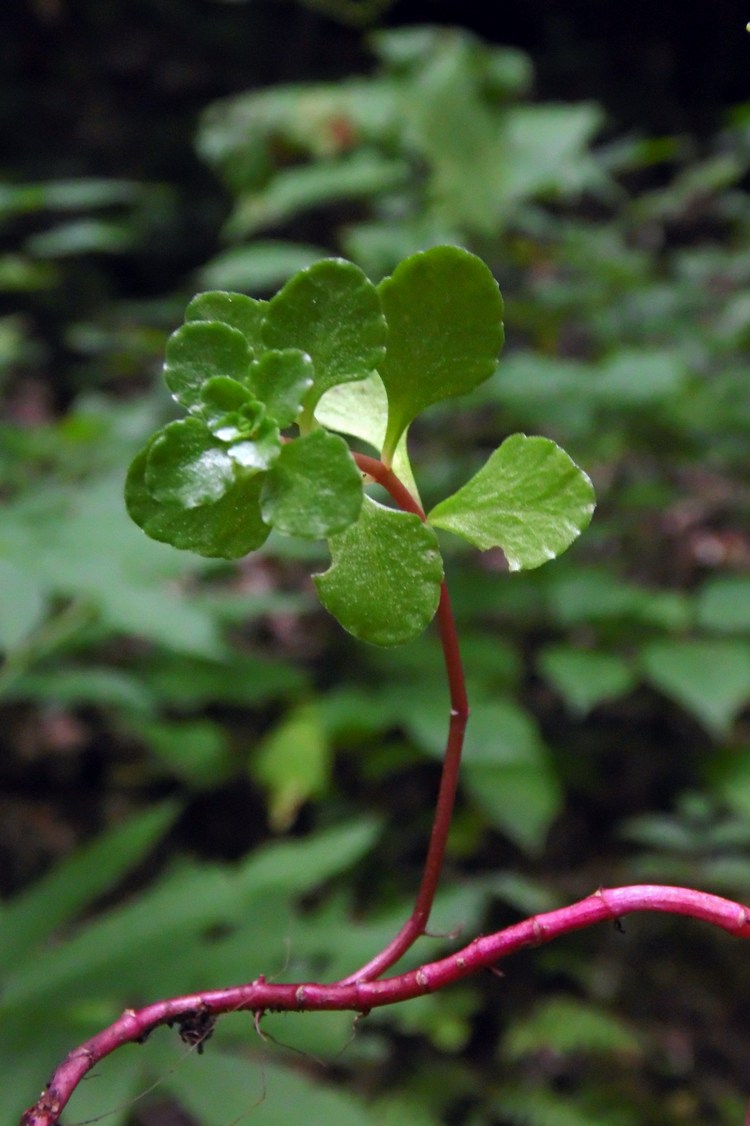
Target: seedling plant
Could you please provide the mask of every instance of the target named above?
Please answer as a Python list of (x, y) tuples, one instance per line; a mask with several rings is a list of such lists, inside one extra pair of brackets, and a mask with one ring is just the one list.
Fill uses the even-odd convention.
[(481, 259), (456, 246), (440, 246), (409, 257), (376, 287), (352, 262), (325, 259), (293, 276), (269, 302), (229, 292), (203, 292), (188, 304), (185, 322), (168, 341), (164, 374), (171, 395), (187, 414), (156, 432), (129, 467), (125, 498), (131, 518), (153, 539), (208, 557), (235, 560), (261, 548), (271, 534), (327, 541), (331, 565), (313, 579), (320, 601), (346, 631), (361, 641), (388, 648), (411, 641), (436, 619), (445, 662), (450, 708), (444, 759), (422, 878), (411, 915), (384, 948), (337, 983), (271, 983), (261, 976), (251, 982), (160, 1000), (123, 1016), (65, 1057), (37, 1102), (23, 1114), (23, 1126), (55, 1126), (78, 1083), (100, 1060), (125, 1043), (144, 1040), (158, 1024), (176, 1024), (184, 1041), (202, 1048), (221, 1014), (249, 1010), (259, 1024), (265, 1011), (367, 1011), (429, 993), (499, 963), (511, 952), (642, 909), (683, 914), (708, 921), (739, 937), (750, 937), (750, 911), (739, 904), (694, 889), (650, 885), (598, 890), (576, 904), (534, 916), (406, 973), (384, 976), (427, 930), (447, 843), (469, 710), (457, 634), (445, 578), (438, 530), (454, 534), (482, 551), (501, 548), (511, 572), (538, 567), (562, 553), (586, 527), (595, 509), (589, 477), (550, 439), (513, 433), (463, 486), (425, 512), (406, 447), (410, 425), (426, 409), (471, 392), (495, 373), (503, 339), (501, 292)]

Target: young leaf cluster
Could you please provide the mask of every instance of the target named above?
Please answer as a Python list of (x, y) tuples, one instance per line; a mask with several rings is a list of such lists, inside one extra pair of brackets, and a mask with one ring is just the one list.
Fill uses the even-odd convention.
[(269, 302), (226, 291), (201, 294), (189, 304), (185, 321), (167, 343), (164, 373), (169, 390), (188, 415), (158, 430), (131, 465), (126, 486), (127, 511), (150, 537), (207, 556), (235, 559), (261, 547), (270, 533), (328, 540), (332, 566), (315, 580), (322, 603), (353, 635), (379, 645), (399, 645), (420, 633), (436, 613), (444, 570), (435, 528), (445, 528), (483, 550), (502, 547), (512, 570), (536, 567), (565, 550), (587, 524), (593, 511), (593, 490), (587, 477), (553, 441), (517, 434), (508, 438), (469, 482), (423, 517), (414, 488), (410, 512), (389, 508), (364, 493), (363, 473), (341, 433), (365, 438), (379, 450), (384, 474), (395, 465), (405, 483), (413, 484), (405, 439), (412, 421), (428, 407), (471, 391), (494, 373), (503, 339), (502, 299), (493, 275), (479, 258), (456, 246), (440, 246), (408, 257), (376, 287), (355, 264), (339, 259), (324, 259), (294, 275)]

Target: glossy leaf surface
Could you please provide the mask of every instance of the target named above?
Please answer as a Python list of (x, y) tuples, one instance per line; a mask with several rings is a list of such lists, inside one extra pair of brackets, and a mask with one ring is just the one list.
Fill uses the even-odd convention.
[(389, 509), (365, 496), (358, 522), (330, 541), (332, 560), (329, 570), (314, 579), (322, 603), (346, 630), (358, 638), (381, 646), (392, 646), (404, 643), (423, 631), (434, 616), (439, 600), (442, 575), (442, 562), (435, 533), (414, 515)]
[(299, 348), (311, 357), (314, 368), (314, 387), (311, 393), (313, 404), (328, 387), (349, 381), (363, 379), (378, 366), (384, 353), (386, 326), (376, 288), (358, 267), (341, 259), (326, 259), (295, 275), (270, 302), (263, 330), (265, 346), (270, 349)]
[(138, 454), (131, 465), (126, 482), (126, 502), (129, 515), (151, 538), (205, 556), (231, 559), (238, 558), (261, 546), (271, 530), (261, 518), (259, 498), (264, 476), (259, 474), (239, 479), (217, 502), (189, 509), (157, 501), (147, 487), (145, 479), (150, 445)]
[(233, 463), (227, 452), (203, 422), (194, 417), (171, 423), (158, 433), (150, 443), (144, 483), (156, 501), (189, 509), (213, 503), (221, 498), (231, 487), (235, 478)]
[(251, 355), (247, 341), (240, 331), (223, 323), (195, 321), (182, 325), (167, 341), (164, 371), (165, 380), (174, 398), (190, 411), (199, 406), (201, 399), (200, 393), (202, 384), (213, 376), (227, 376), (243, 383), (247, 378)]
[(213, 321), (220, 322), (238, 330), (243, 334), (253, 354), (261, 348), (261, 328), (267, 302), (257, 300), (243, 294), (223, 291), (211, 291), (196, 295), (186, 308), (185, 321)]
[(482, 550), (501, 546), (511, 571), (537, 567), (561, 554), (589, 523), (594, 509), (594, 493), (590, 480), (560, 448), (549, 439), (516, 434), (506, 440), (472, 479), (454, 494), (434, 507), (428, 518), (431, 524), (461, 536)]
[(270, 350), (251, 366), (250, 381), (255, 395), (265, 406), (269, 414), (282, 430), (293, 424), (301, 411), (305, 396), (313, 383), (314, 371), (312, 361), (307, 354), (296, 349), (287, 349), (279, 351)]
[(261, 510), (264, 520), (281, 533), (306, 538), (324, 538), (342, 531), (357, 520), (363, 500), (362, 479), (344, 439), (321, 430), (317, 430), (284, 446), (278, 459), (266, 477), (261, 499)]
[(379, 290), (388, 325), (388, 343), (386, 355), (378, 370), (386, 388), (389, 404), (389, 417), (384, 449), (390, 458), (405, 428), (425, 408), (440, 401), (467, 393), (494, 373), (503, 340), (503, 303), (496, 281), (485, 264), (469, 252), (453, 246), (442, 246), (412, 256), (400, 264), (391, 276), (380, 283)]

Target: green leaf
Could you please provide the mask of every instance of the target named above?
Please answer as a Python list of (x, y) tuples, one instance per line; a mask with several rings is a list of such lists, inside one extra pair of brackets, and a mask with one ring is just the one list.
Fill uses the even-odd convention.
[(287, 349), (279, 351), (268, 351), (251, 366), (250, 382), (256, 396), (266, 406), (268, 413), (282, 430), (294, 423), (301, 411), (306, 393), (313, 384), (314, 372), (312, 361), (307, 354), (296, 349)]
[(365, 496), (359, 520), (330, 541), (332, 561), (329, 570), (314, 579), (322, 603), (347, 631), (362, 640), (384, 646), (399, 645), (415, 637), (425, 629), (435, 614), (439, 600), (442, 577), (442, 562), (435, 534), (415, 515), (389, 509)]
[(0, 908), (0, 956), (5, 973), (26, 960), (31, 950), (79, 913), (105, 891), (112, 887), (123, 874), (138, 864), (169, 826), (178, 811), (176, 805), (170, 802), (149, 810), (108, 831), (61, 863), (26, 891)]
[(243, 294), (216, 290), (199, 294), (192, 299), (187, 308), (185, 316), (186, 322), (199, 321), (220, 322), (240, 331), (245, 338), (253, 354), (262, 349), (261, 329), (267, 303), (249, 297)]
[(170, 423), (155, 435), (149, 444), (144, 483), (154, 500), (164, 504), (189, 509), (212, 504), (228, 492), (235, 481), (234, 465), (225, 446), (221, 445), (204, 423), (195, 417)]
[(238, 558), (258, 548), (265, 542), (271, 529), (262, 520), (259, 503), (263, 480), (262, 473), (238, 479), (216, 503), (187, 509), (157, 501), (147, 487), (145, 479), (150, 447), (148, 445), (132, 462), (126, 482), (125, 495), (129, 515), (151, 538), (204, 556), (231, 559)]
[(281, 533), (306, 538), (325, 538), (342, 531), (358, 519), (363, 499), (362, 479), (345, 440), (321, 429), (285, 444), (278, 459), (266, 477), (261, 498), (261, 511), (263, 519)]
[(331, 1126), (374, 1126), (379, 1120), (366, 1105), (343, 1087), (315, 1082), (304, 1074), (261, 1058), (249, 1061), (245, 1056), (231, 1056), (219, 1047), (207, 1051), (195, 1066), (176, 1068), (173, 1054), (165, 1052), (157, 1042), (154, 1047), (164, 1090), (185, 1110), (189, 1118), (206, 1126), (226, 1126), (247, 1116), (250, 1110), (257, 1126), (280, 1126), (295, 1122), (306, 1122)]
[(251, 404), (261, 406), (246, 386), (227, 376), (214, 376), (202, 385), (200, 394), (203, 418), (210, 430), (225, 442), (232, 438), (218, 433), (227, 414), (241, 410)]
[(234, 769), (234, 755), (229, 743), (228, 731), (217, 722), (209, 719), (198, 719), (190, 721), (171, 722), (146, 720), (132, 724), (133, 731), (148, 744), (150, 750), (166, 769), (170, 776), (181, 780), (188, 786), (198, 789), (207, 787), (216, 788)]
[(238, 872), (241, 892), (248, 897), (264, 898), (271, 890), (282, 887), (291, 895), (307, 892), (353, 866), (372, 849), (379, 831), (379, 825), (371, 819), (358, 817), (356, 821), (317, 831), (300, 839), (287, 839), (268, 842), (252, 852), (240, 865)]
[(697, 620), (704, 628), (724, 633), (750, 633), (750, 577), (737, 575), (716, 577), (705, 583), (697, 598)]
[[(383, 446), (387, 427), (388, 403), (385, 387), (378, 373), (374, 373), (365, 380), (353, 383), (341, 384), (330, 389), (319, 402), (314, 415), (325, 427), (356, 437), (369, 444), (379, 453)], [(417, 500), (419, 495), (410, 464), (404, 433), (393, 456), (392, 469)]]
[(513, 1061), (534, 1053), (553, 1053), (558, 1054), (583, 1052), (609, 1055), (625, 1053), (629, 1055), (642, 1056), (642, 1047), (635, 1035), (624, 1022), (589, 1002), (584, 1003), (572, 997), (558, 996), (538, 1003), (532, 1012), (512, 1025), (506, 1037), (503, 1049), (505, 1056)]
[(167, 342), (165, 355), (164, 378), (174, 398), (189, 410), (200, 406), (200, 389), (205, 381), (216, 376), (228, 376), (240, 382), (246, 382), (251, 358), (250, 348), (242, 332), (223, 323), (196, 320), (183, 325), (173, 333)]
[[(199, 272), (201, 282), (210, 286), (236, 288), (252, 292), (273, 290), (288, 280), (294, 273), (313, 264), (325, 256), (326, 251), (311, 245), (291, 243), (285, 240), (255, 240), (251, 243), (230, 248), (210, 260)], [(222, 317), (208, 317), (204, 319), (225, 319)]]
[(150, 712), (154, 705), (154, 698), (144, 682), (130, 673), (112, 668), (92, 666), (62, 667), (53, 666), (28, 672), (15, 679), (7, 693), (12, 699), (35, 699), (45, 706), (54, 704), (69, 707), (92, 705), (96, 707), (116, 707), (125, 711)]
[(596, 651), (590, 651), (565, 645), (546, 647), (539, 656), (539, 667), (543, 674), (560, 693), (567, 704), (578, 713), (585, 714), (602, 702), (620, 697), (632, 689), (636, 682), (636, 676), (629, 663), (617, 655)]
[(299, 164), (277, 171), (266, 189), (243, 195), (225, 230), (233, 238), (246, 238), (262, 228), (279, 227), (304, 210), (332, 204), (342, 200), (363, 198), (392, 189), (403, 183), (408, 174), (408, 165), (401, 159), (389, 159), (370, 149), (347, 155), (342, 159), (330, 159), (306, 165)]
[(471, 722), (467, 730), (463, 774), (466, 786), (477, 806), (483, 810), (493, 824), (529, 854), (539, 853), (544, 845), (547, 832), (561, 805), (560, 788), (545, 748), (534, 724), (527, 714), (509, 701), (496, 701), (489, 703), (481, 703), (473, 708)]
[(379, 290), (388, 325), (388, 340), (385, 358), (378, 368), (388, 395), (389, 419), (383, 454), (391, 458), (400, 437), (414, 417), (430, 405), (468, 392), (493, 374), (503, 341), (502, 299), (496, 282), (486, 265), (479, 258), (455, 246), (441, 246), (412, 256), (401, 263), (391, 276), (380, 283)]
[(646, 646), (641, 653), (642, 664), (650, 682), (688, 710), (716, 735), (725, 734), (738, 711), (750, 701), (750, 645), (742, 640), (723, 640), (657, 641)]
[(295, 275), (270, 302), (263, 330), (265, 346), (270, 349), (301, 349), (311, 357), (314, 367), (314, 385), (307, 404), (311, 411), (324, 391), (337, 384), (366, 378), (379, 364), (384, 352), (386, 327), (377, 291), (358, 266), (340, 259), (326, 259)]
[(24, 642), (44, 618), (46, 603), (43, 591), (33, 577), (22, 569), (5, 560), (0, 560), (0, 649), (9, 650)]
[[(269, 469), (281, 452), (281, 445), (278, 428), (273, 420), (264, 416), (265, 411), (261, 404), (250, 404), (235, 415), (226, 416), (227, 432), (234, 431), (240, 440), (232, 442), (227, 451), (230, 458), (242, 469), (255, 472)], [(243, 433), (247, 427), (247, 434)]]
[[(150, 1081), (145, 1058), (118, 1052), (112, 1055), (96, 1069), (91, 1083), (82, 1082), (77, 1086), (69, 1104), (69, 1113), (75, 1122), (86, 1122), (106, 1114), (108, 1126), (126, 1126), (131, 1119), (130, 1108), (138, 1099)], [(94, 1004), (95, 1011), (100, 1012), (102, 1020), (111, 1018), (110, 1006)]]
[(453, 495), (437, 505), (429, 514), (429, 523), (463, 537), (482, 550), (498, 546), (503, 549), (511, 571), (535, 568), (561, 554), (588, 525), (594, 510), (594, 493), (589, 477), (550, 439), (515, 434), (509, 437), (470, 481)]
[(279, 725), (265, 738), (250, 762), (250, 774), (267, 790), (269, 821), (274, 831), (282, 832), (293, 824), (302, 805), (311, 798), (322, 795), (326, 790), (330, 771), (331, 751), (318, 710), (313, 704), (304, 704), (285, 716)]
[[(78, 481), (65, 488), (46, 480), (43, 489), (24, 510), (15, 509), (15, 546), (10, 541), (12, 506), (7, 509), (3, 530), (13, 563), (27, 569), (48, 595), (74, 601), (73, 618), (82, 613), (77, 625), (70, 623), (73, 634), (79, 631), (93, 610), (105, 628), (118, 634), (140, 636), (177, 651), (217, 657), (224, 651), (216, 617), (183, 590), (180, 580), (202, 569), (206, 565), (197, 559), (168, 550), (139, 533), (124, 509), (122, 476), (120, 471), (111, 476), (96, 474), (93, 482)], [(45, 651), (47, 623), (34, 642), (36, 652)], [(51, 617), (48, 624), (56, 633), (56, 617)], [(64, 610), (59, 618), (61, 625), (68, 616)]]

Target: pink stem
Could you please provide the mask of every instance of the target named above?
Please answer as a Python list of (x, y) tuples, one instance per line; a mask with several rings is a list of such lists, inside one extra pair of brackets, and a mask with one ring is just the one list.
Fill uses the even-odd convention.
[(271, 984), (261, 977), (251, 983), (156, 1002), (138, 1011), (128, 1009), (111, 1025), (71, 1052), (56, 1070), (42, 1096), (22, 1115), (21, 1126), (57, 1126), (61, 1113), (79, 1082), (98, 1062), (125, 1043), (141, 1041), (158, 1025), (177, 1022), (185, 1039), (195, 1040), (193, 1029), (203, 1029), (207, 1039), (214, 1018), (228, 1012), (249, 1011), (259, 1015), (266, 1011), (330, 1011), (351, 1010), (366, 1014), (370, 1009), (404, 1001), (437, 990), (490, 966), (522, 948), (540, 945), (567, 933), (638, 911), (652, 911), (684, 915), (708, 922), (739, 938), (750, 938), (750, 908), (720, 897), (687, 888), (652, 885), (642, 885), (600, 890), (578, 903), (530, 918), (494, 934), (476, 938), (464, 948), (417, 970), (383, 980), (330, 984), (305, 983)]
[[(441, 873), (455, 800), (465, 731), (469, 715), (469, 709), (458, 639), (447, 586), (443, 580), (436, 618), (443, 650), (450, 696), (450, 722), (433, 824), (420, 886), (412, 914), (388, 945), (362, 967), (338, 983), (343, 985), (375, 979), (398, 961), (403, 955), (425, 932)], [(354, 454), (355, 460), (360, 468), (385, 488), (402, 509), (426, 519), (423, 509), (395, 474), (381, 462), (366, 455)]]

